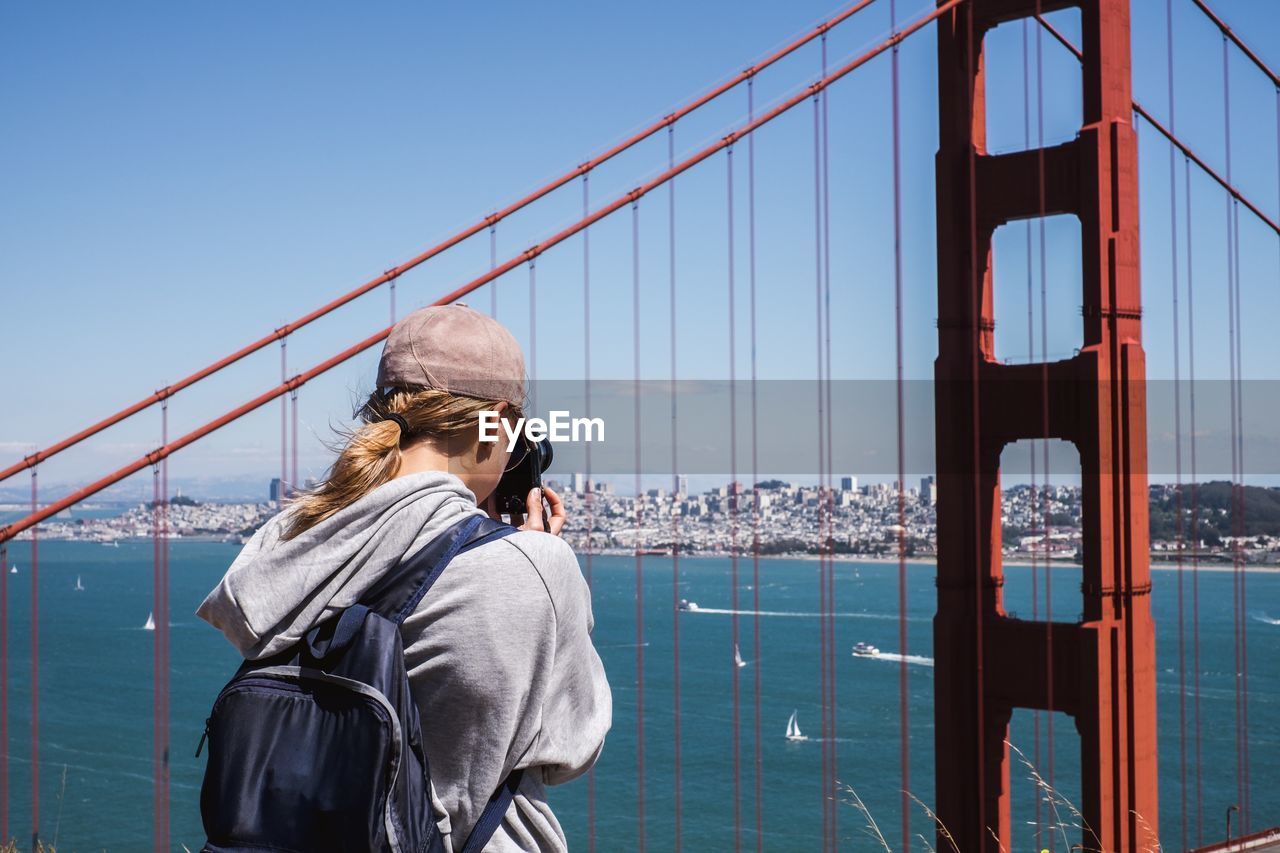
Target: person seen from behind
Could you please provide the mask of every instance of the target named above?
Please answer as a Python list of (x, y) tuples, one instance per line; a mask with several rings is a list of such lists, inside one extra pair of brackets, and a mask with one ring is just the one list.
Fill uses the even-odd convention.
[[(505, 442), (479, 442), (479, 412), (496, 410), (513, 422), (521, 416), (526, 392), (523, 354), (513, 336), (496, 321), (461, 304), (420, 308), (397, 323), (387, 339), (378, 368), (377, 388), (357, 412), (362, 423), (350, 431), (323, 483), (298, 495), (252, 537), (197, 614), (222, 631), (247, 660), (269, 657), (298, 643), (312, 628), (356, 602), (379, 579), (462, 519), (476, 514), (497, 517), (493, 492), (512, 459)], [(611, 692), (590, 635), (593, 624), (590, 594), (571, 547), (559, 536), (566, 519), (563, 502), (551, 488), (530, 491), (525, 516), (511, 516), (519, 531), (459, 553), (399, 627), (411, 692), (420, 717), (436, 817), (448, 850), (459, 851), (492, 795), (514, 770), (523, 769), (517, 791), (486, 851), (565, 851), (568, 845), (543, 787), (573, 780), (590, 768), (600, 754), (611, 720)], [(543, 499), (549, 508), (549, 526), (543, 522)]]

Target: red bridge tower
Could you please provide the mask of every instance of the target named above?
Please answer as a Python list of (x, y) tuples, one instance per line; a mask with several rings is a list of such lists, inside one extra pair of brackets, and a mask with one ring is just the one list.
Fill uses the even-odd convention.
[[(937, 166), (939, 356), (935, 364), (938, 497), (938, 608), (934, 626), (937, 813), (963, 852), (1013, 850), (1010, 821), (1010, 755), (1005, 741), (1013, 708), (1059, 710), (1073, 718), (1080, 739), (1085, 849), (1120, 851), (1154, 850), (1158, 829), (1154, 626), (1151, 620), (1147, 497), (1145, 367), (1141, 338), (1136, 137), (1132, 124), (1129, 0), (968, 0), (938, 20), (940, 139)], [(1030, 622), (1008, 616), (1002, 602), (1000, 454), (1012, 441), (1040, 438), (1065, 439), (1077, 448), (1081, 460), (1083, 532), (1082, 622)], [(985, 153), (983, 36), (998, 23), (1074, 6), (1082, 10), (1084, 115), (1081, 131), (1069, 144), (1002, 155)], [(1075, 214), (1081, 225), (1083, 345), (1078, 355), (1064, 361), (1024, 365), (1001, 365), (994, 352), (991, 241), (995, 228), (1008, 221), (1054, 214)]]

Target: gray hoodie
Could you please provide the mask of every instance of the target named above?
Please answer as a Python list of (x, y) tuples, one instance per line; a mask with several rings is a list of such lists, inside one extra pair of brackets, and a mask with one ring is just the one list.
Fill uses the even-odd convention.
[[(410, 682), (420, 713), (441, 828), (454, 849), (459, 849), (495, 788), (514, 768), (527, 768), (518, 793), (486, 851), (566, 851), (564, 833), (546, 801), (544, 785), (569, 781), (586, 771), (598, 757), (611, 722), (611, 692), (589, 635), (593, 624), (589, 592), (571, 548), (559, 537), (524, 531), (478, 547), (456, 558), (401, 627)], [(247, 659), (271, 655), (298, 641), (311, 627), (345, 609), (386, 572), (465, 515), (480, 514), (473, 495), (456, 476), (442, 472), (422, 472), (391, 480), (291, 541), (280, 539), (288, 510), (269, 521), (247, 543), (217, 587), (206, 597), (196, 614), (221, 630)]]

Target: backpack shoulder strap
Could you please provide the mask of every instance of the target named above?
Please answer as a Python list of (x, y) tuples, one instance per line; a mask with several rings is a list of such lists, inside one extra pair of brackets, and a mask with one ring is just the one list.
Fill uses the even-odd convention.
[[(454, 557), (467, 551), (516, 532), (516, 527), (482, 516), (469, 516), (451, 527), (383, 578), (361, 598), (361, 603), (401, 624), (420, 602)], [(468, 837), (460, 853), (480, 853), (496, 831), (511, 803), (522, 779), (523, 769), (512, 771), (492, 795)]]
[(518, 768), (510, 774), (493, 794), (467, 838), (459, 853), (480, 853), (499, 827), (509, 807), (520, 784), (524, 771)]
[(451, 561), (459, 554), (491, 541), (514, 533), (516, 529), (510, 525), (482, 516), (471, 515), (451, 526), (408, 559), (403, 561), (366, 592), (360, 599), (360, 603), (400, 625), (414, 610)]

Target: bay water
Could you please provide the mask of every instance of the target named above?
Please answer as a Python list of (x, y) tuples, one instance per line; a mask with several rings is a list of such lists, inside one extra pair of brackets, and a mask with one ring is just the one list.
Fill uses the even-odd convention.
[[(744, 846), (756, 843), (755, 688), (760, 678), (760, 824), (766, 849), (805, 851), (820, 847), (822, 825), (818, 562), (800, 559), (761, 559), (756, 587), (751, 558), (738, 559), (741, 668), (735, 666), (730, 614), (733, 560), (682, 557), (674, 587), (671, 557), (643, 557), (639, 582), (635, 557), (595, 556), (590, 562), (596, 622), (594, 637), (609, 676), (615, 703), (613, 728), (593, 775), (550, 790), (551, 802), (575, 850), (635, 850), (641, 801), (637, 768), (639, 664), (643, 660), (643, 805), (647, 848), (672, 850), (675, 830), (674, 619), (680, 619), (682, 844), (689, 850), (732, 850), (735, 830), (733, 675), (739, 676), (739, 819)], [(143, 851), (152, 845), (152, 633), (141, 629), (151, 609), (152, 543), (40, 542), (40, 831), (61, 850)], [(873, 819), (894, 850), (901, 846), (899, 668), (904, 655), (908, 672), (909, 790), (921, 803), (933, 806), (933, 682), (931, 621), (935, 608), (933, 564), (907, 564), (908, 648), (898, 647), (898, 568), (896, 562), (839, 562), (835, 568), (838, 778), (865, 802), (866, 814), (845, 793), (836, 809), (842, 850), (882, 850), (869, 824)], [(193, 614), (240, 549), (233, 543), (175, 541), (171, 547), (171, 829), (174, 850), (198, 850), (203, 840), (197, 803), (204, 760), (193, 755), (211, 703), (238, 664), (238, 656), (220, 634)], [(1204, 570), (1199, 577), (1203, 841), (1223, 838), (1225, 808), (1237, 801), (1232, 575)], [(1252, 824), (1256, 828), (1280, 823), (1280, 574), (1250, 573), (1246, 579)], [(9, 728), (11, 836), (30, 839), (30, 559), (28, 543), (10, 543), (9, 558), (20, 572), (3, 574), (9, 596)], [(1177, 572), (1155, 570), (1153, 597), (1157, 631), (1162, 841), (1171, 850), (1181, 843), (1181, 763)], [(1017, 711), (1009, 738), (1048, 781), (1062, 798), (1079, 806), (1079, 748), (1072, 721), (1063, 714), (1040, 715), (1037, 752), (1034, 713)], [(1017, 849), (1065, 849), (1082, 836), (1065, 804), (1047, 802), (1029, 767), (1016, 757), (1011, 774)], [(1051, 572), (1055, 619), (1074, 620), (1079, 609), (1079, 567), (1056, 564)], [(1005, 606), (1030, 617), (1030, 567), (1009, 566)], [(912, 831), (932, 840), (932, 827), (922, 807), (911, 803)], [(783, 735), (792, 710), (809, 741), (787, 741)], [(853, 657), (849, 648), (860, 640), (881, 648), (880, 658)], [(1185, 632), (1188, 694), (1192, 688), (1190, 621)], [(698, 602), (699, 612), (675, 612), (679, 597)], [(1184, 579), (1184, 613), (1191, 619), (1190, 573)], [(1195, 785), (1194, 744), (1188, 740), (1189, 785)], [(1196, 842), (1195, 794), (1190, 790), (1191, 844)], [(643, 630), (637, 637), (637, 593), (642, 593)], [(1037, 799), (1041, 799), (1039, 838), (1035, 834)], [(1047, 741), (1052, 716), (1053, 762)], [(757, 594), (761, 616), (750, 614)]]

